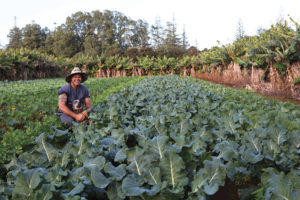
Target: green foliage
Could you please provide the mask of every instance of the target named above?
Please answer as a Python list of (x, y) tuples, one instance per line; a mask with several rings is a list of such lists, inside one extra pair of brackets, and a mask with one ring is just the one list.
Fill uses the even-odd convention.
[(298, 77), (293, 80), (293, 84), (296, 84), (300, 82), (300, 77)]
[(40, 49), (45, 46), (46, 35), (45, 30), (42, 29), (39, 24), (33, 23), (31, 24), (27, 24), (22, 30), (22, 46), (27, 48), (31, 50), (38, 49)]
[(59, 60), (53, 56), (50, 56), (46, 54), (36, 50), (30, 50), (21, 48), (21, 49), (0, 50), (0, 81), (7, 80), (15, 80), (26, 79), (43, 78), (60, 77), (64, 68), (67, 66), (63, 65), (57, 61)]
[[(6, 179), (0, 182), (0, 194), (6, 198), (26, 198), (65, 199), (71, 198), (116, 199), (134, 198), (151, 199), (206, 199), (215, 194), (221, 186), (225, 186), (225, 179), (241, 181), (241, 176), (254, 177), (261, 177), (262, 188), (258, 189), (252, 185), (242, 191), (243, 198), (256, 196), (271, 199), (282, 197), (294, 199), (299, 193), (299, 178), (297, 171), (299, 156), (297, 152), (299, 145), (299, 106), (287, 103), (272, 102), (250, 92), (234, 90), (194, 79), (174, 76), (157, 76), (144, 79), (124, 89), (116, 89), (117, 93), (107, 96), (106, 101), (98, 100), (91, 100), (98, 103), (95, 113), (90, 113), (91, 126), (85, 126), (74, 123), (72, 130), (49, 129), (38, 136), (30, 146), (7, 164)], [(95, 79), (90, 84), (100, 84)]]
[(155, 66), (158, 66), (156, 65), (155, 64), (155, 58), (153, 57), (149, 58), (148, 56), (144, 57), (140, 57), (138, 56), (136, 57), (137, 61), (136, 66), (139, 66), (143, 68), (146, 72), (146, 73), (151, 72), (152, 74), (155, 70)]
[[(52, 126), (56, 126), (59, 128), (63, 128), (56, 114), (57, 110), (57, 90), (63, 85), (67, 83), (62, 79), (50, 79), (48, 80), (18, 81), (16, 82), (0, 82), (0, 89), (1, 93), (0, 102), (0, 130), (1, 134), (0, 151), (1, 158), (0, 163), (7, 162), (13, 154), (19, 154), (29, 145), (34, 138), (42, 132), (48, 132)], [(140, 79), (136, 78), (106, 79), (95, 79), (89, 78), (85, 84), (90, 90), (92, 104), (96, 105), (104, 101), (107, 95), (118, 91), (124, 87), (127, 86)]]
[[(106, 100), (96, 95), (92, 95), (92, 102), (98, 103), (95, 113), (90, 113), (91, 126), (85, 126), (74, 123), (71, 131), (54, 128), (44, 131), (16, 158), (12, 158), (11, 162), (7, 164), (6, 181), (1, 180), (1, 195), (7, 198), (24, 198), (29, 195), (33, 200), (42, 197), (46, 199), (64, 199), (76, 197), (80, 198), (109, 199), (141, 198), (146, 199), (185, 199), (190, 198), (207, 199), (218, 191), (220, 186), (224, 186), (226, 177), (240, 182), (243, 175), (250, 177), (261, 177), (261, 184), (265, 186), (253, 195), (271, 199), (278, 197), (295, 198), (299, 192), (299, 178), (296, 171), (299, 158), (297, 151), (299, 144), (299, 106), (287, 103), (271, 102), (250, 92), (234, 90), (194, 79), (174, 76), (158, 76), (144, 79), (123, 90), (124, 84), (102, 91), (102, 97), (107, 96)], [(92, 91), (99, 92), (99, 80), (89, 79), (86, 83)], [(254, 188), (242, 191), (244, 196), (250, 195)], [(101, 82), (101, 88), (105, 87), (105, 82)], [(260, 164), (269, 161), (268, 165)]]
[[(190, 56), (183, 56), (182, 47), (178, 44), (178, 40), (174, 23), (168, 23), (169, 28), (168, 33), (168, 39), (153, 50), (147, 46), (145, 29), (148, 25), (141, 21), (135, 22), (130, 20), (125, 16), (117, 12), (106, 11), (102, 13), (98, 11), (94, 11), (91, 13), (86, 13), (78, 12), (68, 18), (66, 24), (57, 27), (54, 33), (48, 33), (36, 24), (28, 25), (26, 29), (45, 34), (48, 34), (50, 49), (40, 44), (36, 44), (32, 43), (31, 51), (23, 49), (14, 49), (14, 47), (25, 41), (18, 41), (19, 35), (17, 27), (12, 31), (12, 38), (15, 38), (10, 49), (0, 51), (0, 71), (2, 80), (6, 79), (12, 80), (56, 77), (64, 74), (75, 66), (82, 67), (91, 75), (101, 68), (105, 70), (125, 70), (127, 75), (131, 75), (137, 71), (146, 74), (150, 73), (154, 75), (171, 73), (182, 74), (184, 69), (190, 70), (192, 66), (195, 70), (210, 71), (210, 68), (217, 67), (225, 68), (232, 62), (239, 64), (242, 68), (251, 69), (252, 67), (261, 68), (267, 70), (272, 64), (282, 75), (286, 74), (287, 67), (300, 59), (299, 46), (300, 42), (299, 35), (299, 24), (292, 19), (291, 22), (295, 25), (296, 31), (287, 22), (274, 24), (269, 30), (262, 31), (259, 36), (244, 36), (239, 38), (231, 44), (216, 46)], [(143, 30), (142, 36), (135, 30), (135, 26)], [(55, 57), (41, 52), (54, 53)], [(132, 36), (124, 38), (126, 34)], [(29, 41), (33, 38), (27, 37)], [(133, 42), (136, 46), (132, 47)], [(95, 30), (102, 30), (98, 32)], [(139, 47), (139, 40), (141, 43)]]
[(272, 65), (281, 73), (285, 73), (287, 69), (287, 67), (284, 63), (278, 62), (277, 62)]

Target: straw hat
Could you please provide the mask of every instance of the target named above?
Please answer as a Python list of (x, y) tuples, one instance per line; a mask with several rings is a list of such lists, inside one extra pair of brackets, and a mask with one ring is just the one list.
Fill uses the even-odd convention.
[(66, 80), (65, 78), (66, 82), (70, 83), (73, 75), (77, 75), (77, 74), (81, 75), (82, 79), (81, 83), (82, 83), (87, 80), (88, 77), (87, 77), (86, 73), (82, 72), (78, 67), (75, 67), (69, 75), (67, 75)]

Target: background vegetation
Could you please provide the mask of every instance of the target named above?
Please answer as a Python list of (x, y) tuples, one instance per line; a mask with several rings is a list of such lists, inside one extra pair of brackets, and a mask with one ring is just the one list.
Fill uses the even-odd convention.
[(178, 74), (189, 73), (192, 67), (196, 70), (204, 71), (210, 68), (220, 66), (225, 69), (231, 62), (237, 63), (243, 68), (263, 68), (267, 74), (270, 66), (274, 66), (282, 75), (286, 73), (288, 66), (300, 60), (300, 29), (298, 23), (290, 17), (289, 21), (281, 20), (266, 30), (259, 29), (257, 35), (249, 36), (244, 34), (242, 23), (238, 23), (236, 38), (232, 44), (220, 45), (200, 51), (195, 47), (189, 45), (184, 31), (179, 35), (174, 18), (163, 27), (158, 19), (150, 28), (148, 23), (142, 20), (134, 21), (119, 12), (106, 10), (102, 12), (97, 10), (89, 13), (83, 12), (78, 12), (67, 18), (65, 23), (58, 26), (53, 32), (33, 22), (22, 28), (14, 27), (9, 34), (9, 43), (6, 48), (0, 51), (0, 80), (12, 80), (42, 78), (64, 76), (73, 66), (84, 67), (86, 71), (94, 76), (98, 70), (104, 70), (106, 77), (114, 76), (113, 70), (123, 71), (123, 76), (154, 74), (165, 74), (169, 73)]

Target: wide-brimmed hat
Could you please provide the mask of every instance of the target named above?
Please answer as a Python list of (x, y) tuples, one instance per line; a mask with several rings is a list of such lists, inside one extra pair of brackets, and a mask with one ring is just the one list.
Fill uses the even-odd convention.
[(73, 75), (77, 75), (77, 74), (81, 75), (82, 79), (81, 83), (82, 83), (88, 79), (86, 78), (88, 78), (86, 73), (82, 72), (78, 67), (75, 67), (71, 72), (68, 76), (67, 74), (66, 80), (65, 78), (66, 82), (70, 83)]

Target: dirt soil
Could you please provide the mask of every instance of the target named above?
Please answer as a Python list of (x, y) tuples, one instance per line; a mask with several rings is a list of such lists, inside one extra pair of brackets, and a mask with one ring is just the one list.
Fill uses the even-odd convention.
[[(284, 94), (281, 92), (275, 93), (277, 92), (269, 93), (271, 92), (266, 93), (259, 91), (255, 91), (256, 94), (261, 95), (268, 99), (276, 99), (282, 102), (289, 102), (295, 104), (300, 105), (300, 100), (297, 100), (290, 97), (289, 94)], [(204, 80), (209, 81), (213, 83), (219, 84), (224, 86), (233, 88), (238, 89), (245, 89), (244, 83), (234, 82), (236, 83), (227, 83), (229, 82), (224, 83), (223, 81), (216, 79), (215, 79), (208, 75), (206, 76), (202, 74), (201, 76), (197, 75), (194, 77)]]

